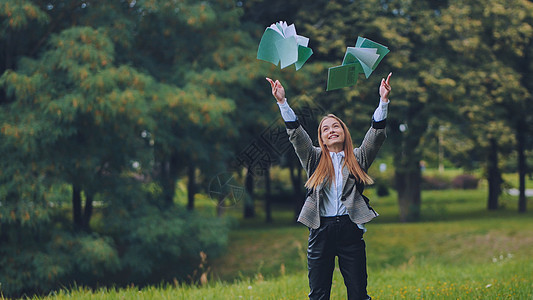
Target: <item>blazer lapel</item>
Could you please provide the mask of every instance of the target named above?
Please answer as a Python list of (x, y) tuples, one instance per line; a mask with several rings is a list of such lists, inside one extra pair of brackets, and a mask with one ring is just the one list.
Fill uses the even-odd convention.
[(342, 189), (344, 192), (344, 189), (346, 185), (347, 180), (349, 176), (349, 171), (347, 167), (345, 167), (347, 166), (343, 167), (342, 171), (343, 177), (343, 182)]

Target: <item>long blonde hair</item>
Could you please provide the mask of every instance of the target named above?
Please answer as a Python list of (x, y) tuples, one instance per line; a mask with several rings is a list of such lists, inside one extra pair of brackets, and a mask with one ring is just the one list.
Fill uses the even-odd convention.
[(313, 189), (324, 182), (330, 184), (334, 177), (334, 169), (329, 152), (321, 137), (321, 128), (324, 121), (329, 118), (333, 118), (340, 123), (344, 132), (344, 147), (345, 159), (342, 167), (346, 166), (351, 174), (355, 176), (356, 180), (365, 184), (372, 184), (374, 181), (360, 166), (353, 152), (354, 149), (350, 133), (347, 127), (341, 119), (332, 114), (323, 117), (318, 128), (318, 139), (321, 150), (321, 156), (318, 165), (312, 175), (305, 184), (305, 187), (309, 189)]

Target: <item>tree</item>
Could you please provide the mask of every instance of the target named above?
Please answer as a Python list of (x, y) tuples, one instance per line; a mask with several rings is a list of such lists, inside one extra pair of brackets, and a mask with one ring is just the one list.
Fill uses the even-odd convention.
[[(234, 5), (234, 1), (180, 1), (178, 5), (165, 1), (156, 1), (136, 4), (142, 13), (134, 43), (139, 51), (132, 54), (133, 60), (139, 67), (145, 69), (156, 78), (180, 87), (183, 91), (178, 94), (159, 99), (155, 105), (154, 116), (158, 120), (154, 133), (155, 178), (162, 184), (167, 204), (173, 203), (176, 179), (188, 169), (198, 169), (210, 178), (223, 170), (234, 152), (231, 143), (239, 135), (238, 120), (229, 114), (235, 107), (235, 103), (242, 94), (239, 88), (250, 83), (250, 76), (255, 73), (248, 63), (251, 59), (251, 41), (247, 32), (243, 31), (239, 25), (240, 9)], [(188, 110), (176, 105), (177, 101), (196, 107)]]
[(531, 98), (530, 90), (531, 56), (531, 43), (533, 36), (533, 29), (530, 25), (533, 13), (533, 7), (529, 1), (520, 1), (504, 2), (495, 0), (491, 1), (450, 2), (449, 7), (443, 12), (440, 27), (447, 40), (444, 50), (451, 54), (459, 67), (448, 68), (446, 73), (458, 83), (458, 96), (464, 100), (461, 111), (471, 121), (470, 126), (478, 140), (478, 149), (487, 153), (487, 173), (489, 181), (489, 190), (488, 209), (498, 209), (498, 198), (502, 181), (498, 167), (498, 158), (499, 148), (508, 153), (510, 146), (516, 145), (518, 154), (518, 169), (520, 186), (519, 209), (525, 210), (525, 176), (527, 167), (524, 154), (527, 134), (531, 132), (531, 119), (524, 108), (527, 100)]
[[(117, 67), (113, 66), (114, 56), (112, 43), (106, 36), (96, 30), (84, 27), (78, 28), (74, 27), (61, 33), (51, 39), (49, 49), (37, 60), (25, 59), (21, 61), (19, 71), (9, 71), (1, 78), (9, 95), (17, 100), (10, 106), (14, 116), (6, 122), (12, 130), (5, 132), (13, 135), (22, 130), (25, 134), (19, 135), (21, 139), (27, 139), (26, 143), (37, 146), (40, 150), (37, 154), (40, 160), (49, 161), (50, 171), (72, 185), (73, 222), (76, 227), (88, 230), (92, 209), (92, 201), (95, 194), (112, 178), (131, 168), (131, 162), (142, 157), (138, 150), (142, 150), (144, 144), (140, 132), (152, 123), (146, 113), (146, 97), (154, 92), (155, 84), (150, 78), (128, 67), (123, 66)], [(82, 191), (85, 197), (85, 208), (82, 212)], [(29, 151), (37, 150), (30, 147)], [(29, 132), (25, 130), (29, 126)]]
[[(0, 103), (2, 153), (0, 179), (0, 277), (3, 295), (14, 296), (43, 292), (75, 282), (95, 286), (100, 282), (139, 283), (148, 282), (150, 278), (183, 280), (197, 259), (198, 252), (203, 249), (214, 255), (224, 246), (227, 228), (222, 220), (211, 221), (191, 213), (185, 214), (177, 208), (161, 210), (162, 197), (150, 183), (149, 171), (154, 163), (154, 140), (165, 136), (158, 130), (166, 125), (158, 119), (157, 109), (172, 109), (182, 128), (189, 129), (187, 122), (192, 119), (200, 130), (206, 124), (212, 125), (208, 132), (216, 132), (216, 125), (233, 106), (229, 100), (218, 101), (206, 90), (158, 82), (154, 77), (135, 68), (128, 53), (135, 52), (133, 40), (137, 28), (130, 26), (144, 11), (134, 9), (126, 2), (107, 3), (67, 1), (42, 4), (41, 10), (29, 1), (8, 1), (1, 14), (2, 20), (21, 20), (14, 12), (27, 17), (29, 25), (42, 24), (23, 38), (9, 39), (10, 45), (15, 41), (21, 46), (4, 61), (9, 69), (0, 76), (0, 88), (4, 93)], [(90, 226), (94, 200), (102, 201), (102, 225)], [(153, 239), (167, 240), (168, 251), (160, 251)], [(146, 230), (155, 218), (163, 232)], [(12, 36), (28, 29), (8, 27)], [(64, 215), (63, 208), (72, 208), (72, 218)], [(139, 259), (139, 253), (151, 256), (151, 260)], [(96, 27), (71, 26), (75, 22)], [(190, 131), (185, 138), (192, 140), (196, 137)], [(135, 278), (122, 275), (133, 271)], [(124, 281), (113, 279), (118, 274)], [(41, 14), (48, 17), (35, 18)], [(39, 14), (31, 13), (35, 8)]]

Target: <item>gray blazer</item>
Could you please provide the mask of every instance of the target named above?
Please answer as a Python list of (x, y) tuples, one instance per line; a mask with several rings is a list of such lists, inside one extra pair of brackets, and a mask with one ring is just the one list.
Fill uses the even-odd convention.
[[(341, 200), (347, 209), (350, 218), (354, 223), (363, 224), (368, 222), (378, 216), (377, 212), (370, 208), (365, 201), (362, 195), (357, 190), (355, 177), (349, 173), (348, 169), (344, 166), (343, 171), (343, 194)], [(286, 122), (287, 130), (290, 140), (303, 167), (308, 175), (313, 173), (317, 166), (321, 155), (321, 148), (312, 145), (312, 141), (307, 133), (297, 121), (293, 122)], [(370, 167), (386, 137), (386, 133), (385, 128), (386, 120), (378, 122), (373, 122), (371, 127), (367, 132), (360, 147), (354, 149), (354, 153), (357, 160), (361, 167), (366, 171)], [(307, 196), (297, 221), (315, 230), (320, 227), (319, 205), (325, 196), (322, 183)]]

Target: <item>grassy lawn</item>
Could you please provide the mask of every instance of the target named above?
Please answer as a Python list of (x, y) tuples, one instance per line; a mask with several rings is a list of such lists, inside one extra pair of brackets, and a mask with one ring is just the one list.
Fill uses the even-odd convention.
[[(365, 235), (367, 246), (369, 281), (369, 292), (373, 299), (533, 299), (533, 202), (530, 197), (528, 204), (529, 213), (517, 214), (517, 198), (503, 194), (500, 200), (502, 208), (495, 211), (486, 211), (486, 188), (475, 190), (423, 191), (422, 220), (417, 223), (399, 223), (396, 196), (378, 197), (372, 189), (365, 191), (381, 216), (367, 225), (368, 231)], [(295, 223), (292, 208), (279, 205), (274, 206), (274, 223), (264, 223), (264, 214), (258, 201), (258, 216), (252, 220), (241, 220), (242, 208), (237, 206), (226, 209), (226, 215), (234, 217), (236, 224), (230, 235), (230, 242), (226, 254), (212, 261), (208, 284), (203, 286), (175, 285), (152, 286), (139, 289), (135, 287), (91, 291), (82, 287), (61, 291), (39, 299), (282, 299), (305, 299), (308, 293), (306, 254), (308, 229)], [(331, 299), (346, 299), (345, 290), (340, 271), (336, 268)], [(209, 199), (199, 197), (198, 208), (215, 211), (214, 205)]]
[[(504, 208), (496, 211), (486, 211), (486, 190), (459, 190), (423, 191), (422, 222), (408, 224), (398, 223), (398, 208), (395, 194), (380, 198), (373, 194), (373, 189), (364, 192), (372, 199), (373, 206), (381, 215), (367, 225), (368, 231), (365, 235), (367, 246), (369, 268), (397, 267), (412, 259), (420, 258), (431, 259), (436, 262), (461, 264), (470, 261), (482, 262), (489, 261), (494, 257), (516, 251), (533, 255), (533, 216), (531, 212), (519, 215), (516, 211), (516, 197), (502, 194), (500, 202)], [(294, 222), (293, 212), (280, 209), (273, 212), (275, 224), (263, 223), (264, 217), (260, 212), (255, 221), (240, 220), (240, 225), (230, 235), (230, 244), (227, 255), (215, 261), (212, 277), (217, 280), (229, 280), (252, 277), (260, 273), (267, 277), (306, 271), (307, 228)]]
[[(495, 263), (466, 265), (460, 266), (456, 265), (428, 264), (421, 262), (396, 268), (384, 269), (377, 271), (370, 272), (369, 285), (369, 292), (374, 299), (529, 299), (533, 298), (532, 275), (531, 266), (520, 260), (508, 260)], [(76, 288), (71, 291), (62, 291), (41, 299), (201, 299), (305, 299), (308, 292), (306, 273), (280, 276), (272, 279), (257, 279), (240, 280), (231, 284), (218, 281), (202, 287), (188, 286), (172, 286), (148, 287), (140, 290), (134, 287), (123, 289), (104, 289), (93, 291), (81, 288)], [(346, 299), (346, 295), (340, 274), (337, 270), (334, 275), (331, 299)]]

